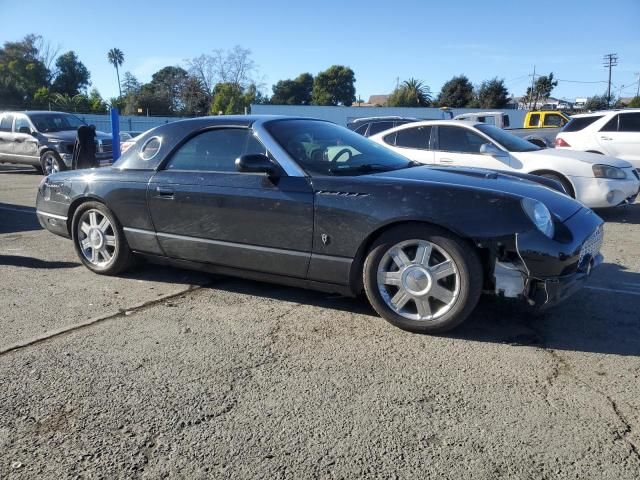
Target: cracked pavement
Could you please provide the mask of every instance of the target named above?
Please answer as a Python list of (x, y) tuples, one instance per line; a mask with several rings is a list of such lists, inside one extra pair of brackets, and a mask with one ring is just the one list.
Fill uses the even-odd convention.
[(33, 211), (34, 191), (41, 176), (0, 165), (0, 459), (0, 478), (354, 478), (569, 478), (634, 479), (640, 478), (640, 274), (640, 204), (601, 214), (606, 219), (605, 262), (583, 290), (562, 306), (535, 316), (513, 305), (484, 299), (476, 312), (457, 330), (443, 337), (408, 334), (384, 322), (361, 300), (223, 277), (146, 265), (120, 279), (96, 276), (79, 265), (70, 242), (40, 230)]

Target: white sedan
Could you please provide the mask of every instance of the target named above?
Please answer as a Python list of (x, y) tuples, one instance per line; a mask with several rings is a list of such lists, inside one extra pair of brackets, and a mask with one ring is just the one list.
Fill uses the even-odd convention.
[(572, 116), (572, 119), (556, 137), (555, 144), (557, 148), (593, 152), (617, 157), (632, 163), (636, 169), (640, 169), (640, 109), (626, 109), (620, 110), (602, 111)]
[(518, 172), (539, 175), (556, 180), (562, 183), (567, 193), (591, 208), (606, 208), (634, 202), (640, 190), (640, 176), (629, 162), (617, 158), (591, 153), (552, 149), (543, 149), (494, 126), (476, 122), (442, 120), (438, 121), (425, 121), (407, 124), (373, 135), (370, 139), (412, 160), (431, 165), (473, 167)]

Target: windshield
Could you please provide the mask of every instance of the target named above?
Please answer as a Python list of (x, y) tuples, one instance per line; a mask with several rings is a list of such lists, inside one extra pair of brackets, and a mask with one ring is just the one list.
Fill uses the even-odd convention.
[(478, 124), (474, 126), (480, 131), (488, 136), (504, 147), (508, 152), (524, 152), (541, 150), (539, 149), (541, 148), (533, 144), (504, 130), (492, 125)]
[(415, 164), (404, 157), (389, 150), (384, 147), (373, 142), (350, 130), (328, 122), (311, 120), (278, 120), (267, 123), (265, 127), (274, 138), (301, 167), (311, 176), (340, 175), (359, 175), (384, 171), (388, 171), (411, 167)]
[(44, 133), (72, 130), (77, 130), (77, 128), (86, 124), (74, 115), (63, 113), (39, 113), (37, 114), (29, 114), (29, 117), (39, 132)]

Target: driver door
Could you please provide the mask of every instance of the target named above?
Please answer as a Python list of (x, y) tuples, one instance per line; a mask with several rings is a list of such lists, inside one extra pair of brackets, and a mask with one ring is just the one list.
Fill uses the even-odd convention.
[(147, 193), (148, 205), (160, 245), (167, 256), (191, 261), (204, 262), (230, 267), (278, 274), (302, 278), (306, 276), (310, 258), (313, 229), (313, 192), (306, 177), (280, 176), (274, 179), (262, 173), (241, 173), (235, 169), (235, 159), (244, 154), (255, 153), (269, 154), (248, 128), (225, 127), (206, 130), (191, 138), (176, 150), (150, 181)]
[(438, 125), (437, 128), (435, 152), (435, 164), (446, 166), (458, 166), (482, 168), (501, 170), (511, 170), (509, 157), (496, 157), (489, 155), (481, 154), (480, 149), (483, 144), (492, 142), (467, 127), (454, 125)]

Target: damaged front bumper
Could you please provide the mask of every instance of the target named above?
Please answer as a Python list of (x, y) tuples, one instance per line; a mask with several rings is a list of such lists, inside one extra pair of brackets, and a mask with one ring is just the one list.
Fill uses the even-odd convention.
[(502, 297), (523, 299), (532, 306), (545, 307), (554, 305), (564, 300), (580, 289), (590, 276), (592, 271), (604, 261), (600, 251), (603, 241), (603, 221), (589, 209), (584, 209), (564, 223), (555, 239), (547, 239), (530, 233), (516, 236), (511, 257), (505, 255), (496, 258), (493, 268), (493, 293)]

